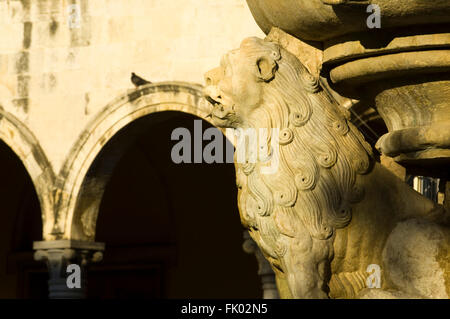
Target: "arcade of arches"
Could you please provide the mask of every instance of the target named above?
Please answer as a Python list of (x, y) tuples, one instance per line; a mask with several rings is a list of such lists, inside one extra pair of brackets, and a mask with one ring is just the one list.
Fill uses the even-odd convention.
[[(369, 0), (381, 8), (382, 28), (372, 30), (367, 23), (366, 1), (328, 0), (295, 1), (247, 0), (182, 0), (160, 1), (126, 0), (0, 0), (0, 233), (0, 298), (228, 298), (393, 297), (388, 288), (358, 295), (366, 285), (366, 266), (388, 262), (382, 271), (386, 285), (410, 297), (450, 297), (448, 252), (450, 197), (450, 75), (450, 4), (444, 1)], [(287, 149), (294, 159), (286, 161), (292, 183), (287, 197), (280, 191), (255, 196), (278, 200), (285, 208), (297, 205), (305, 214), (293, 209), (295, 218), (270, 216), (270, 227), (249, 226), (256, 244), (240, 224), (233, 164), (175, 164), (170, 157), (174, 143), (170, 134), (179, 126), (195, 132), (194, 120), (200, 120), (204, 129), (210, 128), (217, 111), (221, 120), (227, 120), (224, 99), (233, 110), (240, 100), (262, 100), (275, 89), (274, 101), (281, 101)], [(341, 141), (348, 135), (347, 119), (355, 125), (375, 151), (373, 160), (361, 149), (361, 158)], [(268, 41), (246, 40), (232, 68), (218, 69), (203, 82), (205, 72), (216, 66), (222, 54), (234, 48), (251, 35)], [(316, 150), (307, 156), (320, 158), (328, 143), (323, 164), (310, 162), (295, 169), (304, 152), (297, 140), (310, 140)], [(333, 228), (346, 227), (341, 233), (338, 267), (331, 267), (331, 244)], [(407, 218), (414, 216), (446, 224), (441, 236), (432, 228), (421, 228)], [(80, 287), (68, 287), (68, 268), (78, 264)], [(307, 206), (300, 203), (297, 188), (317, 189)], [(333, 110), (330, 123), (308, 121), (323, 111)], [(312, 254), (304, 254), (303, 233), (307, 243), (323, 239)], [(248, 201), (259, 186), (243, 192), (243, 224)], [(305, 93), (315, 112), (292, 112), (303, 107)], [(283, 72), (290, 68), (303, 79), (299, 82)], [(316, 186), (318, 179), (346, 187)], [(274, 272), (258, 247), (262, 247), (278, 277), (278, 292)], [(307, 122), (294, 120), (301, 114), (312, 127), (302, 130)], [(214, 94), (203, 97), (204, 82)], [(293, 125), (306, 133), (299, 138), (294, 134)], [(263, 104), (272, 126), (274, 113)], [(281, 171), (274, 184), (286, 184)], [(317, 138), (316, 130), (327, 132), (328, 138)], [(266, 213), (254, 204), (256, 218)], [(313, 225), (310, 232), (297, 231), (308, 224)], [(311, 163), (311, 178), (302, 174)], [(266, 245), (264, 236), (279, 237)], [(231, 123), (239, 128), (248, 118)], [(294, 187), (295, 179), (309, 184)], [(367, 250), (365, 243), (380, 245)], [(282, 269), (280, 260), (292, 269)], [(220, 88), (232, 83), (233, 90)], [(243, 89), (249, 80), (252, 90)], [(424, 196), (417, 195), (404, 181)], [(224, 129), (223, 143), (229, 143)], [(388, 170), (401, 178), (394, 180)], [(283, 257), (290, 246), (294, 249)], [(324, 212), (329, 218), (320, 220)]]
[[(151, 297), (188, 298), (261, 298), (263, 294), (260, 275), (264, 275), (264, 265), (259, 265), (255, 256), (245, 252), (251, 250), (245, 241), (237, 210), (234, 164), (174, 164), (170, 157), (172, 146), (177, 142), (171, 140), (171, 132), (178, 127), (185, 127), (193, 132), (194, 120), (204, 116), (202, 98), (197, 87), (174, 83), (147, 86), (119, 98), (105, 108), (80, 137), (63, 169), (57, 174), (53, 173), (44, 156), (36, 151), (15, 153), (14, 149), (39, 146), (28, 133), (18, 146), (10, 139), (0, 143), (0, 157), (2, 164), (0, 194), (3, 205), (0, 226), (1, 241), (0, 258), (7, 261), (0, 266), (0, 298), (43, 298), (50, 294), (50, 298), (147, 298)], [(83, 289), (68, 289), (65, 280), (64, 267), (71, 262), (89, 266), (89, 271), (83, 266)], [(20, 131), (22, 126), (13, 126), (4, 116), (0, 122), (2, 133), (11, 126)], [(41, 167), (28, 165), (30, 157), (41, 162)], [(263, 278), (266, 288), (275, 292), (274, 285)], [(99, 254), (103, 255), (101, 262), (93, 263)], [(207, 121), (203, 121), (203, 130), (211, 126)], [(70, 201), (71, 196), (75, 197), (72, 212)], [(49, 274), (42, 260), (47, 262)]]

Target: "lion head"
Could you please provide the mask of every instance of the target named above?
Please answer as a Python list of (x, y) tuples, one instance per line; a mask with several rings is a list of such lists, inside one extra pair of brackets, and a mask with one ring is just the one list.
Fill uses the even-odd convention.
[(364, 140), (361, 134), (348, 120), (341, 108), (322, 87), (319, 79), (312, 76), (296, 57), (276, 44), (256, 38), (249, 38), (243, 41), (239, 49), (229, 52), (222, 58), (220, 67), (206, 73), (205, 95), (212, 105), (211, 117), (214, 124), (221, 127), (267, 129), (277, 128), (279, 133), (275, 146), (269, 146), (275, 137), (268, 134), (266, 148), (275, 147), (279, 156), (279, 167), (274, 174), (262, 174), (263, 163), (236, 163), (236, 169), (240, 212), (242, 221), (274, 267), (283, 273), (294, 267), (286, 256), (299, 255), (299, 251), (308, 252), (309, 259), (318, 264), (330, 257), (331, 251), (322, 247), (333, 235), (335, 229), (345, 227), (351, 221), (351, 204), (359, 200), (364, 193), (357, 183), (357, 175), (368, 171), (371, 161), (370, 156), (371, 148)]

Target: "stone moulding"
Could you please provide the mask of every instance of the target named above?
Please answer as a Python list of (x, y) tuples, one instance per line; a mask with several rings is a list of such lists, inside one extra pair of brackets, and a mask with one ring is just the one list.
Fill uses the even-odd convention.
[(78, 240), (90, 242), (94, 241), (97, 216), (103, 192), (111, 172), (103, 171), (98, 177), (94, 178), (87, 176), (92, 164), (99, 153), (113, 136), (124, 127), (145, 116), (155, 113), (167, 111), (176, 111), (192, 114), (209, 122), (210, 106), (204, 98), (201, 85), (181, 82), (162, 82), (142, 86), (136, 89), (130, 90), (107, 105), (95, 116), (80, 135), (67, 157), (59, 172), (55, 173), (36, 139), (26, 126), (0, 107), (0, 137), (18, 156), (24, 164), (35, 186), (41, 205), (43, 225), (43, 237), (45, 241)]
[[(450, 33), (446, 32), (450, 26), (442, 28), (433, 27), (428, 29), (426, 34), (421, 34), (424, 30), (421, 28), (409, 28), (400, 32), (392, 30), (388, 32), (379, 31), (375, 34), (364, 34), (350, 35), (330, 40), (324, 42), (324, 64), (338, 64), (364, 57), (383, 55), (394, 53), (439, 49), (450, 47)], [(378, 37), (380, 42), (376, 44)]]
[(119, 97), (105, 107), (87, 126), (68, 156), (59, 174), (60, 183), (59, 187), (64, 195), (57, 209), (59, 215), (53, 227), (53, 234), (60, 238), (82, 240), (93, 240), (95, 236), (95, 228), (99, 206), (103, 192), (111, 172), (103, 171), (94, 179), (86, 177), (92, 164), (99, 153), (113, 136), (120, 130), (134, 121), (150, 114), (167, 111), (177, 111), (192, 114), (208, 121), (210, 107), (204, 98), (202, 92), (202, 86), (194, 84), (179, 82), (162, 82), (141, 86)]
[(381, 24), (383, 29), (388, 29), (418, 25), (439, 24), (450, 23), (450, 3), (446, 0), (421, 1), (409, 0), (371, 0), (365, 1), (341, 0), (246, 0), (249, 8), (256, 22), (267, 35), (273, 27), (277, 27), (299, 39), (311, 41), (324, 41), (349, 34), (368, 31), (366, 21), (369, 14), (366, 9), (369, 4), (379, 5), (382, 16)]
[(52, 167), (39, 143), (37, 139), (28, 127), (13, 115), (3, 109), (0, 104), (0, 138), (5, 144), (9, 146), (22, 162), (33, 183), (39, 200), (41, 211), (41, 215), (44, 227), (43, 233), (47, 233), (51, 231), (51, 225), (54, 220), (53, 210), (54, 196), (54, 190), (53, 188), (55, 176)]
[(388, 133), (381, 137), (377, 143), (377, 148), (384, 154), (393, 157), (397, 156), (403, 153), (411, 153), (417, 151), (424, 150), (432, 147), (435, 149), (441, 148), (443, 151), (450, 147), (450, 135), (448, 131), (450, 124), (449, 122), (444, 122), (440, 123), (439, 122), (431, 126), (423, 126), (397, 130), (391, 133)]
[(445, 171), (445, 165), (449, 164), (450, 145), (448, 141), (450, 134), (450, 78), (448, 74), (450, 67), (450, 35), (448, 31), (450, 25), (428, 25), (388, 30), (383, 29), (372, 32), (353, 34), (325, 41), (323, 72), (331, 81), (333, 89), (345, 96), (352, 96), (367, 103), (372, 103), (384, 121), (389, 131), (377, 144), (380, 151), (385, 155), (394, 157), (396, 161), (412, 169), (435, 166), (434, 172), (429, 171), (429, 175), (439, 175), (438, 170)]
[[(402, 0), (377, 0), (363, 1), (329, 0), (264, 1), (247, 0), (249, 7), (257, 23), (267, 35), (276, 25), (278, 34), (287, 33), (296, 40), (290, 40), (285, 44), (277, 41), (287, 48), (294, 42), (301, 42), (311, 44), (323, 54), (322, 63), (318, 65), (321, 76), (327, 79), (333, 95), (343, 105), (354, 100), (374, 107), (385, 123), (390, 133), (397, 133), (389, 137), (385, 136), (379, 145), (403, 135), (407, 130), (412, 129), (407, 135), (412, 140), (407, 143), (389, 142), (389, 146), (378, 148), (412, 171), (425, 167), (429, 175), (439, 175), (438, 171), (447, 171), (446, 167), (450, 162), (449, 152), (450, 144), (446, 142), (450, 133), (450, 95), (449, 91), (450, 83), (450, 4), (447, 0), (426, 1)], [(369, 14), (366, 10), (369, 4), (378, 5), (381, 23), (380, 27), (371, 29), (366, 23)], [(305, 65), (316, 53), (303, 51), (305, 56), (299, 58)], [(436, 141), (436, 134), (432, 133), (432, 126), (439, 126), (441, 130), (440, 137)], [(441, 177), (448, 178), (448, 173), (443, 173)], [(437, 165), (433, 172), (429, 168)], [(424, 125), (429, 128), (421, 129)]]
[(345, 81), (346, 86), (358, 87), (366, 83), (393, 77), (405, 77), (412, 75), (431, 73), (446, 73), (450, 71), (450, 50), (433, 50), (431, 51), (409, 52), (395, 53), (379, 56), (369, 57), (348, 62), (333, 68), (330, 72), (330, 77), (333, 83), (338, 84)]

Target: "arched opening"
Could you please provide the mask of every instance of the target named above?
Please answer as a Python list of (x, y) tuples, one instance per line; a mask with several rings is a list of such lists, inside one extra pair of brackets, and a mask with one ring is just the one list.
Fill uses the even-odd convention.
[(34, 241), (42, 240), (42, 224), (40, 203), (32, 181), (22, 162), (6, 143), (0, 140), (0, 201), (2, 205), (0, 217), (0, 298), (41, 298), (47, 296), (47, 271), (44, 264), (34, 261), (32, 245)]
[[(81, 214), (81, 223), (88, 234), (95, 231), (95, 240), (106, 244), (104, 259), (101, 263), (90, 265), (87, 298), (258, 298), (262, 296), (255, 257), (242, 251), (243, 233), (237, 209), (234, 165), (230, 164), (175, 164), (171, 158), (171, 148), (178, 142), (171, 140), (172, 131), (179, 127), (188, 128), (194, 140), (194, 120), (201, 121), (203, 130), (212, 126), (195, 116), (179, 112), (166, 111), (141, 117), (123, 128), (107, 142), (90, 167), (83, 183), (77, 207)], [(93, 222), (90, 208), (99, 205), (98, 220)], [(205, 146), (210, 141), (202, 141)], [(225, 143), (230, 143), (223, 137)]]

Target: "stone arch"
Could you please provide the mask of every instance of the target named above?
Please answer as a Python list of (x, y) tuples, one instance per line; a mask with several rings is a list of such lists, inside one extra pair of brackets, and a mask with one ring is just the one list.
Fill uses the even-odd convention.
[[(108, 173), (118, 159), (111, 155), (106, 164), (97, 165), (94, 161), (100, 153), (122, 128), (150, 114), (168, 111), (177, 111), (191, 114), (207, 121), (210, 110), (210, 105), (203, 97), (201, 85), (178, 82), (163, 82), (142, 86), (119, 97), (103, 109), (88, 125), (71, 151), (59, 174), (59, 179), (62, 183), (59, 188), (60, 194), (56, 209), (59, 213), (56, 217), (53, 233), (60, 233), (59, 238), (90, 241), (94, 240), (96, 219), (103, 192), (109, 177)], [(124, 146), (118, 141), (116, 145), (118, 149)], [(94, 170), (96, 174), (89, 174)], [(95, 175), (94, 179), (89, 177)]]
[(18, 157), (22, 162), (33, 183), (40, 203), (41, 215), (43, 226), (43, 239), (51, 239), (51, 227), (53, 224), (53, 198), (54, 172), (46, 156), (37, 139), (26, 125), (9, 112), (5, 111), (0, 104), (0, 138)]

